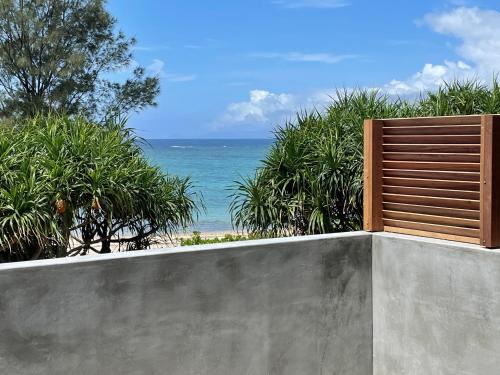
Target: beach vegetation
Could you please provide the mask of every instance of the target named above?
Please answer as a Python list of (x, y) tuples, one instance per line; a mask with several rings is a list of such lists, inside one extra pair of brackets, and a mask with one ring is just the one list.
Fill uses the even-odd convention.
[(363, 200), (363, 121), (370, 118), (397, 118), (427, 116), (462, 115), (500, 113), (500, 87), (496, 77), (491, 84), (487, 85), (477, 80), (455, 81), (443, 84), (437, 91), (424, 93), (417, 98), (395, 98), (376, 90), (338, 90), (326, 109), (299, 113), (295, 120), (287, 121), (275, 130), (275, 140), (261, 165), (253, 176), (235, 181), (230, 208), (234, 226), (252, 233), (275, 236), (300, 235), (358, 230), (362, 228)]
[(186, 246), (207, 244), (211, 244), (232, 242), (243, 241), (257, 239), (261, 239), (262, 237), (255, 234), (251, 234), (247, 235), (227, 233), (222, 236), (210, 237), (203, 236), (203, 234), (199, 231), (194, 231), (191, 236), (187, 237), (182, 237), (178, 239), (180, 246)]
[(160, 235), (167, 236), (192, 224), (196, 218), (198, 201), (189, 178), (180, 178), (166, 174), (144, 157), (140, 145), (142, 141), (122, 122), (109, 121), (103, 124), (97, 124), (82, 117), (74, 116), (46, 115), (15, 122), (0, 129), (0, 262), (70, 256), (147, 248)]

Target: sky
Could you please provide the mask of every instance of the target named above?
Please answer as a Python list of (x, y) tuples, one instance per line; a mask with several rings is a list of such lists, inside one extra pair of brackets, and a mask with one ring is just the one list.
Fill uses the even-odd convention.
[(500, 0), (421, 0), (417, 1), (359, 0), (108, 0), (108, 9), (117, 19), (119, 29), (138, 40), (134, 50), (134, 62), (146, 67), (148, 74), (161, 77), (161, 90), (156, 107), (131, 115), (128, 123), (146, 138), (271, 138), (273, 128), (292, 118), (297, 111), (325, 108), (337, 88), (375, 88), (392, 95), (415, 95), (422, 91), (435, 89), (445, 80), (476, 77), (487, 82), (500, 70)]

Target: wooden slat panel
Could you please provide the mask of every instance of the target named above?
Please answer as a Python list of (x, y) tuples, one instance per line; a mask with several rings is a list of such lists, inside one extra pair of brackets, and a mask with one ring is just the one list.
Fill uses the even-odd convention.
[(427, 215), (396, 211), (383, 211), (383, 215), (384, 219), (401, 220), (405, 221), (418, 222), (441, 225), (450, 226), (462, 227), (475, 229), (479, 229), (480, 225), (480, 221), (453, 217), (439, 216)]
[(425, 179), (405, 178), (387, 177), (383, 177), (383, 185), (397, 186), (414, 187), (428, 188), (439, 189), (449, 189), (460, 190), (473, 191), (480, 192), (480, 186), (479, 181), (475, 182), (469, 181), (439, 180)]
[(384, 160), (391, 161), (418, 161), (441, 162), (461, 162), (480, 163), (480, 154), (467, 154), (449, 153), (445, 154), (433, 153), (399, 153), (387, 152), (383, 154)]
[(481, 123), (481, 116), (474, 115), (470, 116), (453, 116), (431, 117), (409, 118), (388, 119), (384, 119), (384, 127), (405, 126), (421, 126), (444, 125), (473, 125)]
[(382, 229), (395, 232), (482, 244), (488, 247), (500, 247), (500, 172), (500, 130), (500, 115), (475, 116), (458, 116), (378, 120), (382, 125), (379, 145), (382, 152), (380, 163), (382, 171), (381, 175), (376, 179), (380, 182), (381, 204), (377, 204), (377, 210), (381, 205)]
[(409, 195), (389, 194), (383, 193), (383, 202), (400, 203), (415, 205), (423, 205), (441, 207), (450, 208), (454, 208), (472, 210), (479, 210), (480, 202), (476, 200), (455, 199), (447, 198), (436, 197), (416, 196)]
[(424, 214), (438, 216), (442, 216), (462, 218), (476, 220), (480, 220), (480, 214), (479, 210), (471, 210), (455, 209), (438, 207), (426, 206), (412, 205), (408, 204), (392, 203), (384, 203), (383, 206), (384, 210), (399, 211)]
[(463, 153), (480, 154), (480, 145), (470, 145), (442, 144), (428, 145), (430, 144), (384, 144), (384, 152), (403, 152), (426, 153)]
[(444, 180), (469, 181), (479, 181), (480, 175), (479, 173), (471, 172), (446, 172), (426, 171), (404, 170), (384, 169), (383, 173), (384, 177), (390, 177), (413, 178), (425, 179)]
[(476, 125), (442, 126), (418, 126), (396, 127), (388, 127), (384, 128), (384, 135), (481, 135), (481, 128), (480, 123)]
[(394, 169), (417, 170), (449, 171), (476, 172), (480, 172), (480, 163), (459, 163), (455, 162), (451, 163), (445, 162), (418, 162), (396, 161), (384, 161), (383, 166), (387, 169)]
[(480, 145), (480, 136), (474, 135), (452, 135), (448, 136), (444, 135), (399, 135), (401, 136), (393, 135), (385, 136), (384, 135), (383, 140), (384, 144), (475, 144)]
[(479, 239), (479, 229), (474, 229), (457, 227), (432, 224), (420, 223), (407, 221), (397, 220), (384, 219), (384, 226), (396, 227), (401, 228), (417, 230), (431, 232), (435, 232), (454, 235), (467, 237), (471, 237)]
[(479, 244), (479, 239), (477, 238), (468, 237), (453, 235), (434, 232), (429, 232), (417, 230), (384, 226), (384, 231), (403, 234), (440, 239), (468, 243), (475, 244)]
[(382, 160), (382, 145), (383, 121), (377, 120), (366, 120), (364, 124), (364, 213), (363, 223), (365, 231), (379, 231), (383, 230), (382, 213), (382, 173), (383, 169)]
[(470, 200), (480, 200), (480, 193), (476, 191), (453, 190), (449, 189), (439, 189), (421, 188), (415, 187), (395, 186), (391, 186), (383, 185), (383, 193), (398, 194), (409, 195), (426, 196), (435, 197), (454, 198)]

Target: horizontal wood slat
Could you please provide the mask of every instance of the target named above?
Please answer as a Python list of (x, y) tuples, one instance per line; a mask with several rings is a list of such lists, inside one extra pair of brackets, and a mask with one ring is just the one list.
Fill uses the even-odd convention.
[(383, 193), (398, 194), (408, 195), (425, 196), (436, 197), (453, 198), (475, 200), (480, 200), (480, 193), (476, 191), (455, 190), (447, 189), (441, 189), (421, 188), (417, 187), (395, 186), (383, 185)]
[(457, 126), (453, 125), (443, 126), (414, 126), (394, 127), (384, 128), (383, 134), (386, 135), (480, 135), (481, 129), (480, 124), (475, 125), (469, 125)]
[(403, 170), (395, 169), (383, 169), (383, 176), (386, 177), (414, 178), (425, 179), (434, 179), (464, 181), (479, 181), (479, 173), (471, 172), (452, 172), (430, 171)]
[(416, 187), (438, 189), (449, 189), (471, 191), (480, 192), (480, 185), (479, 181), (466, 181), (446, 180), (424, 179), (410, 178), (388, 177), (383, 177), (383, 184), (393, 186)]
[(415, 126), (458, 125), (473, 125), (481, 123), (481, 116), (472, 115), (474, 116), (454, 116), (434, 117), (412, 118), (384, 119), (384, 127), (409, 126)]
[(389, 169), (421, 170), (444, 171), (480, 172), (480, 164), (478, 163), (437, 162), (419, 162), (397, 161), (384, 161), (383, 164), (384, 168)]
[(480, 145), (470, 145), (448, 144), (384, 144), (383, 147), (384, 152), (404, 152), (427, 153), (463, 153), (480, 154)]
[(453, 241), (468, 243), (473, 244), (479, 244), (480, 240), (477, 238), (446, 234), (442, 233), (434, 232), (429, 232), (420, 230), (416, 230), (403, 228), (392, 227), (388, 226), (384, 226), (384, 231), (389, 232), (416, 236), (433, 238), (446, 240)]
[(383, 154), (383, 159), (387, 161), (417, 161), (440, 162), (461, 162), (480, 163), (480, 154), (452, 153), (446, 153), (441, 154), (437, 153), (405, 153), (387, 152)]
[(388, 219), (416, 222), (449, 226), (463, 227), (466, 228), (479, 229), (480, 225), (480, 221), (453, 217), (427, 215), (396, 211), (383, 211), (384, 217)]
[(419, 213), (428, 215), (453, 217), (469, 219), (474, 220), (480, 220), (480, 214), (479, 210), (471, 210), (457, 209), (438, 207), (417, 205), (394, 203), (387, 202), (382, 205), (384, 210), (396, 211), (400, 211), (412, 213)]
[(413, 222), (409, 221), (398, 220), (384, 219), (383, 221), (385, 226), (403, 228), (417, 230), (431, 232), (436, 232), (467, 237), (479, 238), (479, 229), (473, 229), (433, 224)]
[(383, 139), (384, 144), (475, 144), (480, 145), (480, 135), (449, 135), (451, 136), (443, 135), (401, 135), (399, 136), (395, 135), (385, 136), (384, 134)]
[(479, 210), (480, 204), (479, 200), (471, 200), (451, 198), (432, 197), (424, 196), (419, 196), (396, 194), (391, 194), (383, 193), (383, 202), (401, 203), (417, 205), (428, 205), (437, 207), (454, 208), (472, 210)]

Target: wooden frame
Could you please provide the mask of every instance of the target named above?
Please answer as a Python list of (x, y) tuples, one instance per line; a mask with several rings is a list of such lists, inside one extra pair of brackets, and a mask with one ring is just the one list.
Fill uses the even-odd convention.
[(386, 231), (451, 240), (477, 244), (490, 248), (500, 247), (500, 115), (475, 115), (401, 119), (364, 120), (364, 228), (368, 231)]
[(480, 240), (482, 245), (489, 248), (500, 247), (500, 116), (496, 115), (486, 115), (482, 116), (481, 139), (481, 219), (481, 233)]
[(383, 230), (382, 213), (382, 140), (383, 135), (382, 130), (383, 122), (379, 120), (365, 120), (364, 125), (364, 228), (368, 231), (379, 231)]

